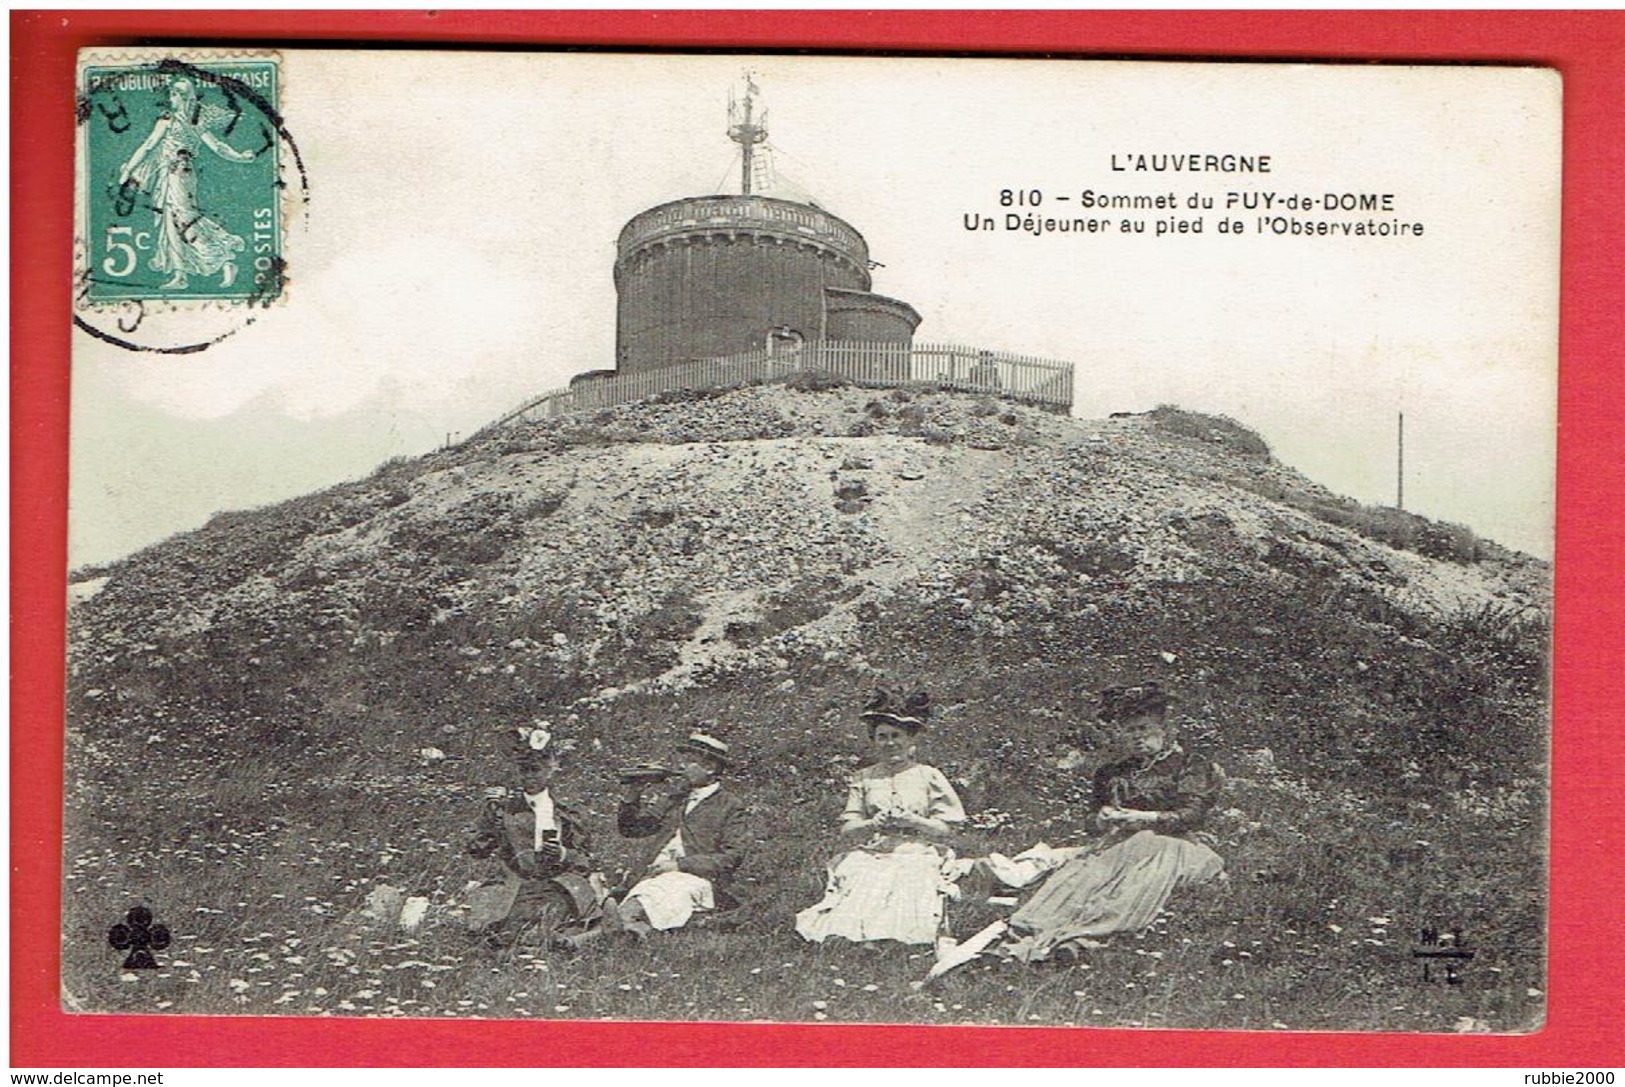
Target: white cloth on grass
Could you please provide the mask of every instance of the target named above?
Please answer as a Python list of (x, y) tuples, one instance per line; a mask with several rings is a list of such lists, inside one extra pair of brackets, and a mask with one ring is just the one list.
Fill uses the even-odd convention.
[(706, 912), (715, 908), (713, 887), (710, 881), (694, 874), (678, 871), (670, 871), (643, 879), (628, 892), (624, 901), (638, 901), (651, 927), (657, 930), (668, 930), (682, 927), (698, 912)]

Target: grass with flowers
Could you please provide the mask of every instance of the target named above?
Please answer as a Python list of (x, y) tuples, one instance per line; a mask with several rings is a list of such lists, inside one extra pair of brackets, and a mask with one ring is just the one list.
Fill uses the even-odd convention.
[[(1223, 883), (1182, 893), (1149, 931), (1115, 938), (1074, 965), (1025, 966), (986, 957), (920, 991), (931, 949), (806, 945), (792, 932), (791, 915), (817, 899), (847, 775), (866, 757), (851, 678), (816, 663), (748, 691), (721, 685), (675, 699), (633, 698), (563, 724), (576, 743), (558, 790), (585, 806), (606, 868), (629, 864), (631, 850), (614, 836), (615, 766), (659, 751), (695, 721), (716, 721), (751, 754), (730, 785), (751, 801), (760, 842), (742, 877), (753, 904), (738, 929), (685, 931), (638, 944), (603, 943), (569, 955), (529, 941), (503, 951), (484, 948), (459, 922), (458, 904), (468, 882), (496, 874), (462, 852), (481, 788), (509, 777), (487, 716), (436, 730), (451, 759), (427, 766), (410, 759), (414, 727), (386, 707), (324, 730), (317, 721), (263, 723), (252, 759), (222, 756), (230, 726), (180, 741), (172, 733), (78, 738), (82, 786), (71, 794), (63, 954), (70, 999), (97, 1010), (260, 1014), (1017, 1023), (1314, 1030), (1525, 1030), (1539, 1024), (1543, 1006), (1543, 789), (1514, 754), (1474, 741), (1454, 753), (1480, 777), (1463, 783), (1438, 759), (1424, 770), (1407, 750), (1360, 753), (1330, 705), (1299, 715), (1267, 688), (1295, 663), (1258, 655), (1255, 665), (1201, 690), (1203, 717), (1182, 710), (1187, 740), (1216, 756), (1229, 778), (1210, 825), (1229, 870)], [(933, 675), (934, 639), (963, 637), (950, 616), (917, 615), (887, 652), (903, 673), (933, 689), (943, 710), (919, 753), (957, 781), (973, 816), (957, 847), (966, 856), (1086, 841), (1088, 776), (1106, 751), (1090, 747), (1076, 709), (1100, 649), (1135, 655), (1134, 639), (1195, 649), (1191, 637), (1129, 624), (1097, 646), (1072, 642), (1078, 660), (1039, 668), (1013, 639), (987, 639)], [(147, 902), (175, 934), (160, 971), (122, 972), (104, 939), (107, 928), (133, 902)], [(1414, 952), (1422, 930), (1458, 928), (1478, 954), (1455, 985), (1425, 980)], [(356, 917), (370, 889), (386, 883), (431, 901), (418, 931), (380, 930)], [(985, 902), (999, 888), (967, 882), (948, 919), (961, 938), (1009, 911)], [(1228, 656), (1264, 648), (1233, 636), (1221, 648)]]

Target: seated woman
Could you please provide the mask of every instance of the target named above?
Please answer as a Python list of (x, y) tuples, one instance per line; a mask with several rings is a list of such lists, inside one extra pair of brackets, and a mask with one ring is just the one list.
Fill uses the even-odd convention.
[(1168, 697), (1157, 683), (1113, 688), (1101, 692), (1098, 718), (1115, 729), (1133, 754), (1102, 767), (1095, 776), (1093, 797), (1097, 823), (1107, 832), (1103, 840), (1054, 871), (1037, 893), (1009, 919), (1009, 955), (1036, 962), (1089, 945), (1094, 937), (1143, 929), (1152, 922), (1177, 887), (1209, 881), (1220, 874), (1224, 862), (1213, 850), (1187, 836), (1200, 827), (1218, 791), (1221, 776), (1212, 762), (1179, 746), (1167, 721)]
[(508, 871), (506, 879), (470, 896), (478, 905), (471, 909), (475, 924), (493, 947), (512, 946), (529, 930), (540, 930), (544, 940), (554, 937), (561, 928), (584, 924), (597, 916), (605, 895), (602, 877), (594, 871), (589, 839), (579, 811), (553, 795), (562, 743), (556, 743), (547, 723), (520, 727), (508, 735), (515, 772), (515, 785), (485, 789), (485, 801), (466, 849), (475, 858), (497, 857)]
[(833, 936), (855, 941), (895, 940), (907, 944), (933, 944), (941, 928), (944, 897), (952, 885), (946, 870), (954, 855), (946, 843), (953, 825), (967, 818), (956, 792), (939, 770), (914, 761), (916, 738), (929, 717), (929, 698), (922, 691), (904, 700), (880, 690), (861, 714), (868, 725), (876, 760), (850, 780), (847, 804), (841, 818), (841, 834), (858, 844), (829, 862), (826, 897), (796, 916), (796, 931), (808, 941), (819, 942)]

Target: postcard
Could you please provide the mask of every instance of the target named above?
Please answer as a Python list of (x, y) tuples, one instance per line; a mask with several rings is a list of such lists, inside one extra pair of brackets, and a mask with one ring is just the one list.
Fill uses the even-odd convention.
[(78, 55), (61, 984), (64, 1011), (150, 1015), (769, 1022), (1520, 1034), (1545, 1022), (1561, 79), (1528, 67), (151, 46)]

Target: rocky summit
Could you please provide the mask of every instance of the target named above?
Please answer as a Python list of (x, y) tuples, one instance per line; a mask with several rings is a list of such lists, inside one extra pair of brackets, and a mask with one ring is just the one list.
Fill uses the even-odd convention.
[[(720, 734), (740, 754), (739, 786), (759, 812), (761, 848), (746, 870), (768, 934), (816, 896), (847, 774), (866, 757), (856, 708), (876, 685), (927, 689), (937, 709), (920, 755), (956, 779), (976, 824), (965, 850), (1019, 848), (1085, 831), (1083, 796), (1110, 743), (1092, 721), (1091, 694), (1106, 684), (1155, 679), (1172, 689), (1185, 742), (1212, 754), (1231, 778), (1213, 829), (1236, 885), (1259, 897), (1228, 911), (1274, 909), (1277, 932), (1328, 934), (1352, 911), (1455, 924), (1526, 947), (1525, 959), (1470, 1014), (1514, 1030), (1532, 1021), (1523, 992), (1541, 987), (1542, 879), (1550, 567), (1454, 526), (1337, 497), (1272, 458), (1263, 440), (1233, 421), (1170, 408), (1101, 420), (1072, 420), (1003, 400), (946, 391), (863, 389), (807, 374), (785, 384), (670, 394), (608, 410), (493, 428), (456, 447), (384, 465), (368, 478), (264, 509), (231, 513), (109, 566), (77, 572), (70, 616), (66, 863), (91, 928), (180, 870), (213, 910), (264, 898), (319, 858), (323, 876), (298, 894), (334, 917), (357, 905), (383, 876), (451, 911), (472, 870), (456, 834), (483, 786), (507, 779), (500, 740), (507, 727), (546, 718), (571, 750), (564, 771), (614, 859), (614, 767), (657, 756), (695, 726)], [(1216, 1009), (1185, 1018), (1197, 1025), (1241, 1024)], [(1396, 1012), (1367, 1024), (1433, 1029)]]

